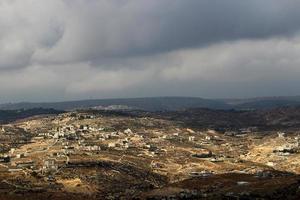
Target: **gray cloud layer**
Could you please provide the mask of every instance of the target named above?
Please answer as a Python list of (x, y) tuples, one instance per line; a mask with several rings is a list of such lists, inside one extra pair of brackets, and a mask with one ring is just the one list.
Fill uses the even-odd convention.
[(253, 0), (249, 1), (233, 0), (220, 1), (216, 0), (61, 0), (0, 0), (0, 90), (3, 95), (1, 101), (20, 101), (25, 100), (44, 101), (85, 98), (174, 95), (181, 95), (211, 97), (234, 96), (287, 95), (300, 94), (300, 90), (294, 85), (299, 83), (298, 78), (300, 74), (299, 64), (300, 40), (299, 32), (300, 26), (300, 0)]

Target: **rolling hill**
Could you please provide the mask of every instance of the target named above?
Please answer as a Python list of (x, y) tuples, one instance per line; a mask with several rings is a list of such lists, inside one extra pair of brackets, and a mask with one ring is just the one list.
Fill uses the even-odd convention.
[(30, 102), (0, 104), (0, 110), (12, 110), (27, 109), (38, 108), (62, 110), (68, 110), (92, 108), (103, 109), (123, 109), (123, 108), (130, 109), (150, 111), (172, 111), (191, 108), (198, 108), (219, 109), (226, 110), (230, 109), (241, 110), (269, 109), (281, 107), (296, 106), (300, 106), (300, 96), (292, 96), (290, 97), (264, 97), (260, 98), (238, 99), (207, 99), (195, 97), (160, 97), (138, 98), (109, 99), (103, 99), (81, 100), (75, 101), (34, 103)]

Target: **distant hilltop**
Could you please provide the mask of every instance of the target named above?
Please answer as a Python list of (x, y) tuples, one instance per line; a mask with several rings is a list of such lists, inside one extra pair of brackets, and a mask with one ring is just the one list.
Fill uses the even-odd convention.
[(208, 99), (196, 97), (158, 97), (136, 98), (108, 99), (103, 99), (81, 100), (76, 101), (54, 102), (42, 102), (38, 103), (26, 102), (16, 103), (0, 104), (0, 110), (8, 110), (27, 109), (38, 108), (62, 110), (84, 109), (88, 108), (109, 110), (126, 109), (132, 109), (150, 111), (168, 111), (185, 109), (192, 108), (199, 108), (220, 109), (224, 110), (231, 109), (243, 110), (256, 109), (265, 109), (292, 106), (300, 106), (300, 96), (288, 96), (286, 97), (267, 97), (243, 99)]

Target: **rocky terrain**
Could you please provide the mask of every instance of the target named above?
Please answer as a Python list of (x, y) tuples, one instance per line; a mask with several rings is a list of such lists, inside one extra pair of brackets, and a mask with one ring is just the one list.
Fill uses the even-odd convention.
[(40, 115), (2, 124), (0, 134), (1, 145), (0, 166), (0, 199), (300, 199), (300, 145), (300, 132), (298, 132), (299, 108), (280, 108), (273, 110), (247, 111), (230, 111), (199, 109), (163, 112), (83, 110), (55, 114)]

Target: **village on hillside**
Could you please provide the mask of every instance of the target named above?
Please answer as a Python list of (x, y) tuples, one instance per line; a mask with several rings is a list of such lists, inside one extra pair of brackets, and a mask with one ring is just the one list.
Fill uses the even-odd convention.
[[(30, 191), (35, 193), (37, 199), (46, 194), (58, 195), (64, 197), (63, 190), (67, 196), (97, 198), (102, 197), (113, 199), (133, 197), (158, 198), (164, 197), (169, 198), (176, 197), (197, 198), (202, 197), (213, 198), (217, 196), (256, 195), (263, 195), (260, 190), (256, 188), (257, 182), (262, 180), (271, 186), (269, 190), (279, 187), (274, 183), (291, 184), (298, 181), (299, 177), (292, 174), (300, 174), (300, 150), (298, 133), (272, 132), (260, 132), (257, 127), (247, 127), (222, 133), (212, 129), (200, 130), (190, 128), (169, 120), (147, 117), (107, 116), (82, 111), (78, 112), (74, 111), (56, 115), (43, 115), (21, 120), (1, 126), (0, 135), (1, 142), (0, 171), (0, 187), (1, 195), (8, 194), (19, 197)], [(212, 183), (196, 185), (190, 183), (196, 180), (200, 183), (206, 180)], [(216, 178), (219, 184), (214, 183)]]

